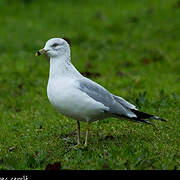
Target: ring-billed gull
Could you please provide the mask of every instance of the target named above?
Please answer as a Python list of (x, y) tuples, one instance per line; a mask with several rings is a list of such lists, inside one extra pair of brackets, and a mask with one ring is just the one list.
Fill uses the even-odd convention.
[(52, 105), (60, 112), (64, 115), (72, 118), (76, 120), (78, 125), (77, 132), (77, 143), (80, 144), (80, 121), (88, 122), (88, 125), (86, 131), (85, 146), (87, 146), (90, 123), (97, 120), (101, 120), (109, 117), (122, 118), (128, 119), (137, 122), (142, 122), (146, 123), (151, 124), (151, 122), (145, 119), (153, 119), (157, 120), (166, 121), (165, 120), (157, 116), (138, 111), (135, 105), (130, 103), (124, 99), (109, 92), (103, 87), (89, 79), (81, 75), (71, 62), (70, 47), (68, 43), (64, 39), (58, 38), (52, 38), (46, 42), (45, 47), (37, 52), (36, 55), (47, 54), (50, 58), (50, 70), (47, 91), (48, 98)]

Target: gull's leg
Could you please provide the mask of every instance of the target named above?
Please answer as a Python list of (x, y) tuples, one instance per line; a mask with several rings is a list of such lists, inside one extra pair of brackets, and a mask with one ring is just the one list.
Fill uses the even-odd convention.
[(87, 146), (88, 140), (89, 130), (90, 126), (90, 122), (88, 122), (87, 129), (86, 128), (86, 133), (85, 144), (84, 144), (86, 148)]
[(80, 143), (80, 123), (81, 122), (77, 121), (77, 145), (81, 144)]
[(80, 123), (81, 122), (77, 121), (77, 143), (73, 148), (77, 149), (78, 147), (79, 149), (80, 143)]

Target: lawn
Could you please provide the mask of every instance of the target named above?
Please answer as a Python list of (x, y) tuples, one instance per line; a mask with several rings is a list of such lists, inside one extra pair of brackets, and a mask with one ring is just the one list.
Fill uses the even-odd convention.
[[(0, 9), (0, 84), (0, 169), (16, 169), (21, 170), (46, 169), (48, 164), (61, 163), (61, 169), (128, 169), (132, 170), (155, 169), (180, 169), (180, 50), (180, 0), (153, 0), (149, 1), (143, 0), (105, 0), (85, 0), (64, 0), (60, 1), (56, 0), (49, 1), (21, 0), (14, 1), (6, 0), (0, 0)], [(156, 127), (112, 118), (94, 122), (91, 126), (88, 147), (76, 149), (72, 147), (76, 144), (76, 121), (62, 115), (54, 109), (48, 100), (46, 90), (49, 72), (49, 62), (44, 56), (34, 57), (36, 50), (44, 47), (45, 42), (52, 37), (62, 37), (71, 42), (72, 62), (79, 71), (84, 75), (102, 85), (112, 93), (120, 96), (134, 104), (142, 111), (157, 115), (167, 120), (167, 122), (153, 121)], [(87, 124), (81, 122), (81, 139), (83, 144)]]

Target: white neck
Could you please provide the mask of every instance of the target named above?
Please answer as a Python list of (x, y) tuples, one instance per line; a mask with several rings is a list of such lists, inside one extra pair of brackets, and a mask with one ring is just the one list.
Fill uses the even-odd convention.
[(75, 77), (81, 75), (73, 65), (71, 62), (70, 55), (66, 55), (68, 54), (64, 55), (63, 56), (50, 58), (50, 68), (49, 79), (51, 79), (63, 77)]

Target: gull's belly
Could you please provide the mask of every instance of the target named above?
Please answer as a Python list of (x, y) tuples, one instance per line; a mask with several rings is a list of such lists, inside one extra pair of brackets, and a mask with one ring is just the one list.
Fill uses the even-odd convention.
[(101, 103), (97, 102), (81, 91), (75, 86), (73, 81), (71, 80), (67, 80), (62, 82), (56, 81), (49, 83), (48, 84), (47, 92), (48, 98), (52, 105), (59, 111), (63, 114), (77, 120), (86, 121), (92, 121), (96, 120), (104, 114), (104, 110), (107, 110), (105, 106)]

